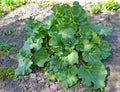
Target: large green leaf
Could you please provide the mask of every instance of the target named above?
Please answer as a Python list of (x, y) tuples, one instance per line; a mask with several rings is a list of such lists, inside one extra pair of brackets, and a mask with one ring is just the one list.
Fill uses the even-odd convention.
[(26, 22), (25, 27), (25, 31), (24, 40), (26, 41), (34, 32), (35, 31), (37, 30), (40, 23), (39, 21), (35, 21), (35, 19), (34, 19), (31, 17), (27, 19)]
[(74, 48), (75, 47), (75, 43), (76, 45), (78, 41), (77, 40), (74, 35), (75, 35), (76, 32), (73, 28), (69, 27), (67, 28), (66, 28), (60, 31), (59, 33), (62, 37), (62, 39), (61, 37), (62, 41), (67, 49), (70, 48)]
[[(93, 45), (100, 44), (100, 37), (95, 33), (97, 32), (92, 32), (92, 30), (82, 29), (79, 30), (79, 31), (82, 36), (79, 38), (78, 39), (78, 44), (76, 46), (77, 51), (88, 51), (93, 50), (91, 49), (95, 46)], [(88, 36), (87, 34), (88, 32)], [(84, 36), (85, 36), (85, 37), (84, 38)]]
[(109, 44), (106, 40), (101, 40), (101, 43), (99, 45), (100, 52), (102, 59), (105, 59), (111, 55), (111, 48)]
[(70, 10), (71, 7), (67, 4), (63, 4), (65, 5), (57, 5), (53, 6), (52, 11), (53, 9), (56, 19), (56, 20), (58, 24), (56, 24), (58, 28), (59, 29), (69, 27), (67, 26), (71, 25), (72, 19), (70, 17), (72, 16)]
[(100, 62), (102, 58), (100, 54), (100, 50), (96, 48), (94, 49), (91, 50), (93, 51), (84, 51), (82, 54), (83, 59), (84, 61), (90, 63), (88, 64), (93, 64), (95, 62)]
[(99, 45), (98, 43), (98, 46), (94, 46), (91, 50), (92, 51), (85, 51), (82, 53), (83, 59), (84, 61), (90, 63), (88, 64), (93, 64), (91, 63), (102, 61), (100, 60), (105, 59), (111, 55), (110, 50), (111, 52), (111, 48), (107, 41), (103, 40), (101, 40)]
[(55, 48), (62, 46), (63, 44), (61, 39), (61, 35), (60, 35), (56, 33), (51, 33), (53, 34), (50, 40), (49, 41), (49, 45), (54, 47)]
[(63, 38), (65, 39), (69, 38), (73, 38), (75, 33), (77, 32), (73, 29), (74, 28), (69, 27), (67, 28), (66, 28), (59, 32), (60, 35), (61, 33), (62, 37)]
[[(18, 54), (19, 54), (24, 57), (27, 58), (31, 58), (32, 55), (31, 50), (23, 47), (23, 48), (20, 49)], [(20, 59), (18, 58), (17, 58), (18, 60)]]
[(89, 23), (89, 21), (88, 16), (84, 9), (83, 10), (82, 6), (80, 6), (78, 2), (74, 2), (72, 8), (71, 6), (71, 11), (73, 18), (74, 22), (77, 22), (75, 23), (81, 26), (82, 25), (88, 25)]
[(46, 68), (45, 75), (46, 75), (48, 79), (53, 80), (55, 80), (56, 77), (55, 74), (56, 73), (60, 71), (62, 71), (66, 68), (67, 64), (66, 64), (62, 61), (60, 60), (59, 56), (55, 55), (51, 57), (49, 63)]
[(66, 11), (70, 10), (71, 7), (69, 6), (71, 5), (65, 4), (61, 5), (56, 5), (52, 7), (52, 11), (55, 13), (56, 17), (59, 17), (56, 19), (60, 18), (65, 17), (66, 14), (70, 14)]
[(33, 41), (33, 38), (30, 45), (32, 49), (33, 47), (35, 50), (39, 50), (41, 47), (42, 42), (43, 44), (43, 40), (40, 36), (38, 39), (34, 39)]
[(93, 30), (92, 29), (90, 25), (83, 25), (79, 27), (79, 34), (80, 34), (82, 38), (87, 39), (91, 39), (92, 37)]
[(46, 17), (40, 24), (40, 27), (42, 27), (46, 29), (51, 29), (49, 28), (53, 25), (51, 24), (54, 24), (54, 15), (52, 13), (51, 15)]
[(62, 64), (58, 56), (53, 56), (51, 57), (49, 63), (50, 61), (50, 65), (49, 69), (53, 71), (54, 73), (61, 69)]
[(43, 67), (45, 63), (49, 60), (49, 56), (45, 48), (42, 47), (42, 48), (34, 53), (33, 58), (33, 64), (40, 66), (38, 67)]
[(23, 75), (28, 74), (32, 71), (30, 68), (31, 64), (32, 66), (32, 61), (28, 58), (26, 58), (19, 54), (17, 54), (17, 59), (19, 63), (17, 68), (15, 70), (15, 76)]
[[(93, 65), (89, 66), (81, 66), (79, 70), (79, 76), (82, 80), (82, 83), (87, 86), (95, 86), (94, 87), (94, 89), (102, 88), (105, 87), (105, 79), (107, 75), (107, 72), (104, 66), (101, 62), (95, 62)], [(92, 84), (93, 82), (93, 85)]]
[(101, 35), (106, 35), (104, 36), (110, 35), (112, 28), (113, 27), (109, 25), (105, 25), (101, 23), (95, 25), (93, 25), (95, 30)]
[(69, 87), (70, 87), (75, 84), (78, 80), (78, 77), (76, 76), (78, 72), (78, 71), (77, 67), (73, 65), (74, 66), (68, 66), (70, 67), (65, 69), (65, 70), (57, 72), (55, 75), (56, 75), (56, 78), (60, 84), (65, 90)]
[(24, 43), (23, 47), (24, 49), (28, 49), (29, 50), (34, 48), (35, 50), (39, 50), (41, 47), (41, 45), (43, 42), (44, 35), (43, 34), (39, 34), (39, 35), (35, 33), (31, 34), (31, 35)]

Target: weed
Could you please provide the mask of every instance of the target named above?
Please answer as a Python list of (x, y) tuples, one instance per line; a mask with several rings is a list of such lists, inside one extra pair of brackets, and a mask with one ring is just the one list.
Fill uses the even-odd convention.
[(95, 14), (97, 14), (100, 10), (99, 6), (96, 4), (92, 4), (90, 8), (90, 13)]
[(25, 0), (0, 0), (0, 16), (4, 15), (6, 11), (10, 11), (10, 10), (15, 8), (16, 7), (21, 5), (25, 3)]
[(10, 35), (16, 31), (16, 29), (14, 27), (10, 26), (11, 27), (7, 27), (4, 33), (4, 35)]
[(5, 52), (7, 54), (9, 54), (9, 51), (13, 50), (16, 45), (16, 43), (15, 42), (7, 43), (9, 42), (4, 42), (0, 40), (0, 51)]
[(15, 68), (11, 67), (1, 66), (0, 69), (0, 80), (3, 80), (5, 76), (6, 77), (9, 79), (13, 78), (13, 75), (14, 71), (13, 73), (14, 69)]
[(118, 3), (116, 0), (107, 0), (104, 2), (98, 2), (99, 7), (101, 7), (103, 9), (110, 11), (115, 11), (119, 8), (119, 4)]

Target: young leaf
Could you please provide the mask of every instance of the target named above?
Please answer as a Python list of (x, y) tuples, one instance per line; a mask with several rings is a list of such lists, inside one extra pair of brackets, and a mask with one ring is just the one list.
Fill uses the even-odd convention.
[(91, 42), (95, 44), (100, 44), (100, 40), (101, 41), (99, 36), (98, 36), (96, 32), (94, 32), (93, 31), (92, 36)]
[(43, 46), (42, 48), (34, 53), (33, 58), (33, 63), (34, 65), (38, 65), (39, 67), (43, 67), (46, 62), (48, 62), (49, 58), (49, 56), (45, 48)]
[(49, 41), (49, 45), (55, 47), (53, 48), (57, 48), (63, 45), (61, 38), (61, 35), (57, 33), (53, 33), (53, 35)]
[(76, 63), (77, 65), (78, 63), (78, 53), (76, 51), (72, 51), (68, 56), (68, 61), (70, 65), (72, 65)]
[(74, 48), (75, 46), (76, 43), (77, 45), (77, 39), (75, 39), (75, 36), (74, 36), (76, 32), (73, 28), (69, 27), (67, 28), (66, 28), (59, 32), (59, 33), (62, 37), (61, 36), (62, 41), (64, 44), (66, 48)]
[(73, 50), (74, 51), (69, 52), (71, 53), (66, 56), (61, 57), (61, 58), (63, 61), (68, 63), (69, 65), (78, 64), (78, 53), (77, 52)]
[(83, 40), (84, 51), (90, 51), (93, 46), (93, 44), (88, 41), (90, 40), (85, 40), (87, 39)]
[(51, 15), (46, 17), (40, 24), (40, 27), (42, 27), (46, 29), (50, 29), (50, 28), (54, 22), (54, 15), (52, 13)]

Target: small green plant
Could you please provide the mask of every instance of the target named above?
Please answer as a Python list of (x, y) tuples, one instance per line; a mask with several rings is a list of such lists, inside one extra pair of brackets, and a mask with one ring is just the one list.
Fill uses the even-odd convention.
[(8, 27), (4, 27), (3, 30), (0, 31), (0, 36), (5, 36), (13, 34), (16, 30), (13, 26), (6, 26)]
[(9, 42), (4, 42), (0, 40), (0, 51), (4, 51), (5, 53), (9, 54), (9, 51), (14, 49), (14, 46), (17, 44), (15, 42), (7, 43)]
[(4, 30), (4, 35), (10, 35), (16, 31), (16, 29), (14, 27), (10, 26), (5, 29), (7, 30)]
[(84, 10), (79, 4), (78, 2), (74, 2), (72, 7), (71, 5), (65, 4), (59, 4), (52, 7), (53, 14), (47, 17), (42, 21), (38, 21), (34, 20), (31, 16), (26, 22), (26, 27), (24, 39), (24, 44), (22, 48), (20, 49), (18, 55), (17, 53), (18, 66), (15, 71), (15, 76), (23, 75), (28, 74), (32, 71), (31, 67), (32, 65), (36, 65), (40, 67), (45, 67), (45, 74), (48, 79), (53, 80), (57, 80), (60, 84), (65, 90), (73, 85), (77, 83), (77, 81), (82, 80), (83, 85), (85, 85), (88, 90), (91, 91), (104, 88), (105, 86), (105, 80), (107, 75), (107, 71), (103, 63), (102, 62), (103, 59), (105, 59), (111, 55), (111, 48), (106, 40), (102, 39), (100, 35), (104, 35), (106, 36), (110, 34), (112, 28), (113, 27), (102, 24), (91, 24), (87, 14)]
[(115, 0), (107, 0), (103, 2), (98, 2), (99, 7), (100, 7), (106, 10), (112, 11), (116, 11), (119, 7), (119, 5), (117, 1)]
[(0, 8), (0, 17), (4, 15), (5, 14), (4, 10)]
[(9, 79), (13, 78), (14, 72), (14, 68), (12, 67), (6, 67), (2, 66), (1, 68), (0, 66), (0, 80), (3, 80), (5, 76), (6, 77)]
[(0, 0), (0, 16), (4, 15), (6, 11), (8, 11), (15, 8), (16, 7), (21, 5), (25, 3), (25, 0)]
[(25, 3), (25, 0), (0, 0), (0, 4), (1, 6), (10, 7), (14, 7), (22, 4)]
[(92, 4), (90, 8), (90, 13), (95, 14), (99, 13), (100, 9), (98, 5), (96, 4)]

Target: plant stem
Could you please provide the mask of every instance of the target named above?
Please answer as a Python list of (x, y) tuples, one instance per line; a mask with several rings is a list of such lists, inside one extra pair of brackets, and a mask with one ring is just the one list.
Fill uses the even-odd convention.
[(86, 66), (86, 65), (81, 59), (80, 62), (82, 65)]

